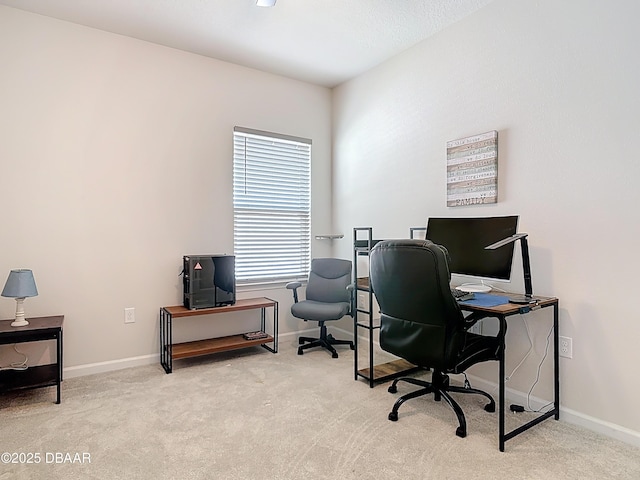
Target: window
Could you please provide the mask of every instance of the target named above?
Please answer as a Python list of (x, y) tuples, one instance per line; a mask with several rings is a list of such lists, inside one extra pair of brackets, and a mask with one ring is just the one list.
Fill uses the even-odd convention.
[(236, 127), (234, 132), (233, 181), (234, 229), (234, 250), (236, 257), (236, 278), (239, 283), (259, 283), (284, 281), (307, 276), (310, 264), (310, 176), (311, 140)]

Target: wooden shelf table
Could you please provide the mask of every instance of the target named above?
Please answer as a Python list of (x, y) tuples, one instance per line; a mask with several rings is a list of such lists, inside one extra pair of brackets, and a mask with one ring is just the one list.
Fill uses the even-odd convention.
[[(169, 306), (160, 308), (160, 363), (167, 374), (172, 372), (174, 359), (180, 359), (250, 347), (259, 345), (273, 353), (277, 353), (278, 345), (278, 302), (266, 297), (253, 298), (237, 300), (233, 305), (191, 310), (181, 306)], [(242, 334), (193, 341), (174, 344), (172, 340), (174, 319), (178, 318), (234, 312), (245, 310), (261, 309), (260, 330), (264, 332), (266, 328), (266, 308), (273, 308), (273, 323), (272, 327), (273, 335), (269, 335), (265, 338), (246, 340)]]

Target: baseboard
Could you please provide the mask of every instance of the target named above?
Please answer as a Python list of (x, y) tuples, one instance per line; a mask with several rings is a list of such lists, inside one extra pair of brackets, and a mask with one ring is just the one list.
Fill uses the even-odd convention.
[[(103, 362), (67, 367), (63, 369), (63, 378), (71, 378), (100, 373), (104, 373), (132, 367), (156, 364), (160, 363), (159, 354), (150, 354), (148, 355), (140, 356), (121, 359)], [(291, 332), (279, 334), (279, 339), (293, 336), (306, 335), (311, 335), (317, 332), (317, 328)], [(350, 335), (347, 331), (345, 334)]]
[[(560, 420), (572, 424), (577, 425), (592, 431), (640, 448), (640, 433), (619, 425), (601, 420), (565, 407), (561, 405), (560, 412)], [(159, 363), (159, 354), (154, 354), (135, 357), (64, 368), (64, 378), (72, 378), (99, 373), (103, 373), (133, 367)], [(527, 406), (527, 394), (510, 388), (505, 388), (506, 404), (514, 403)], [(498, 388), (497, 384), (469, 374), (470, 381), (476, 387), (497, 395)], [(298, 331), (288, 332), (279, 335), (280, 339), (295, 336), (317, 333), (317, 328)], [(550, 402), (534, 396), (529, 396), (529, 405), (534, 409), (539, 409)], [(331, 330), (338, 332), (344, 338), (349, 338), (353, 333), (332, 325)], [(362, 341), (369, 340), (363, 335)], [(375, 341), (375, 346), (380, 346)]]
[[(140, 356), (121, 359), (103, 362), (87, 364), (64, 368), (63, 373), (63, 378), (71, 378), (100, 373), (104, 373), (132, 367), (155, 364), (160, 362), (159, 354), (150, 354), (148, 355)], [(289, 332), (279, 334), (279, 339), (293, 336), (306, 335), (311, 335), (317, 333), (317, 328), (300, 331)], [(345, 334), (350, 335), (347, 331)]]
[(64, 378), (71, 378), (113, 371), (128, 368), (159, 363), (159, 354), (151, 354), (142, 356), (128, 358), (76, 366), (64, 368), (63, 373)]
[[(640, 447), (640, 433), (619, 425), (604, 421), (562, 406), (561, 403), (560, 410), (560, 421), (564, 421), (587, 429), (634, 446)], [(513, 403), (527, 407), (527, 394), (510, 388), (505, 388), (505, 403), (508, 405)], [(469, 379), (475, 388), (484, 390), (497, 396), (498, 388), (497, 383), (491, 382), (481, 378), (469, 374)], [(529, 396), (529, 406), (534, 410), (540, 409), (549, 403), (549, 400), (544, 400), (534, 396)]]
[[(576, 425), (606, 436), (640, 448), (640, 432), (635, 431), (619, 425), (604, 421), (599, 419), (562, 406), (561, 403), (560, 410), (560, 420), (572, 424)], [(469, 378), (475, 388), (479, 388), (497, 396), (498, 388), (498, 384), (469, 374)], [(508, 405), (513, 403), (525, 406), (527, 405), (527, 394), (510, 388), (505, 389), (506, 404)], [(529, 396), (529, 405), (532, 409), (537, 410), (548, 404), (549, 400), (544, 400), (534, 396)], [(359, 336), (359, 340), (368, 342), (368, 336)], [(333, 328), (345, 334), (350, 334), (346, 331), (335, 327)], [(374, 344), (379, 348), (379, 343), (374, 340)]]

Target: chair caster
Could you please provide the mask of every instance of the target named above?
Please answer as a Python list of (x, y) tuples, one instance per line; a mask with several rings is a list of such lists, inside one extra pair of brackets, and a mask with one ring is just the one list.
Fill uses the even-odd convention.
[(463, 427), (458, 427), (456, 430), (456, 435), (461, 438), (465, 438), (466, 436), (466, 429), (461, 428)]
[(338, 354), (337, 352), (333, 352), (332, 354), (332, 358), (338, 358)]
[(397, 412), (393, 412), (393, 411), (389, 413), (388, 418), (390, 421), (394, 421), (394, 422), (398, 420), (398, 416)]
[(305, 341), (301, 338), (299, 338), (299, 343), (300, 345), (304, 344)]
[(388, 387), (388, 392), (393, 394), (397, 393), (397, 387), (396, 385), (392, 385)]
[(303, 351), (300, 347), (297, 352), (298, 355), (303, 355)]
[(350, 344), (350, 348), (351, 350), (355, 350), (355, 348), (354, 344)]
[(494, 413), (495, 411), (495, 403), (489, 403), (491, 404), (487, 404), (484, 408), (486, 412)]

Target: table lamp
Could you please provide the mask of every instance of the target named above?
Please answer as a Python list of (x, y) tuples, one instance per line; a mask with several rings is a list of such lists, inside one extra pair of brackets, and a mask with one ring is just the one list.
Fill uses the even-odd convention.
[(492, 250), (520, 240), (523, 266), (523, 270), (525, 291), (525, 295), (513, 295), (509, 296), (510, 303), (521, 304), (527, 304), (534, 303), (538, 300), (533, 295), (528, 245), (527, 238), (528, 233), (518, 233), (513, 235), (485, 247), (485, 249)]
[(28, 269), (11, 270), (1, 295), (4, 297), (16, 298), (16, 310), (15, 321), (11, 323), (12, 327), (26, 326), (30, 323), (25, 319), (24, 308), (24, 301), (26, 297), (31, 297), (39, 295), (37, 289), (32, 271)]

